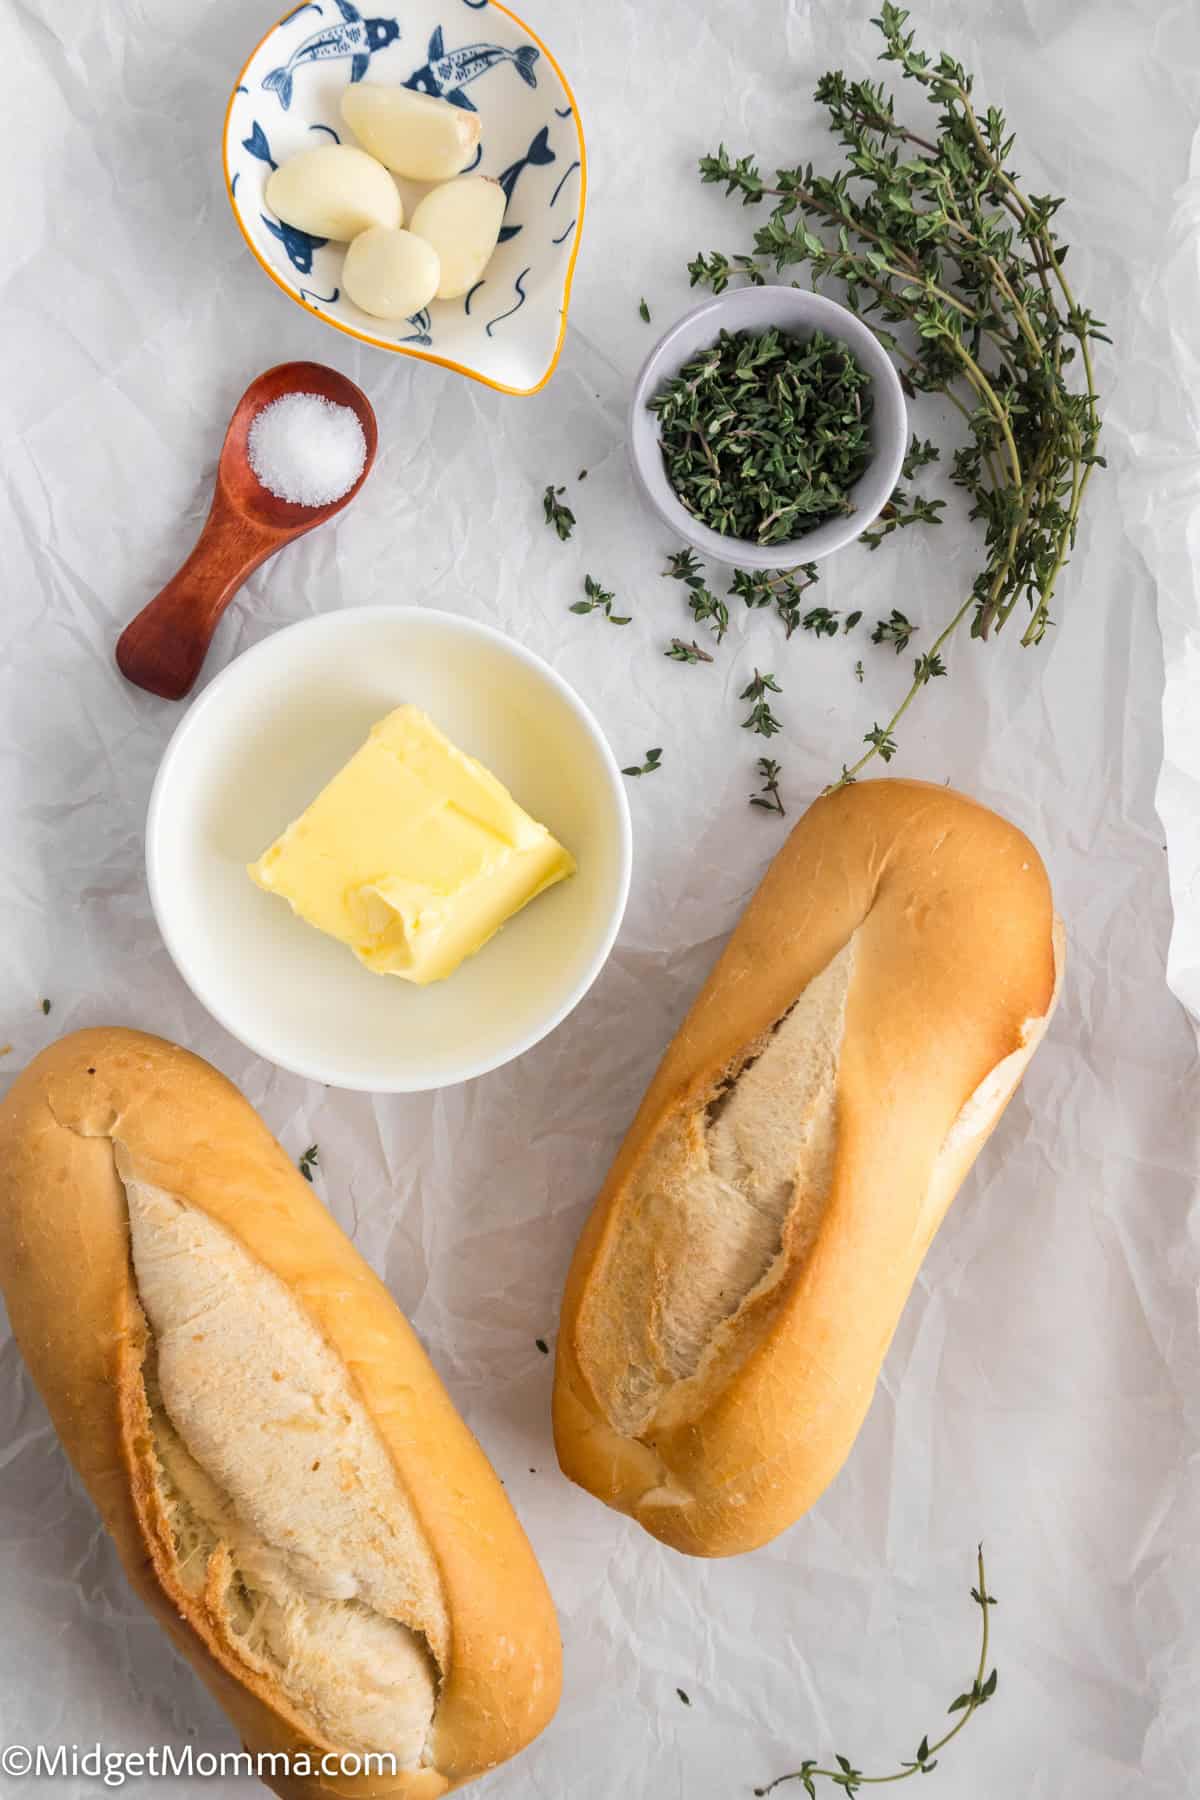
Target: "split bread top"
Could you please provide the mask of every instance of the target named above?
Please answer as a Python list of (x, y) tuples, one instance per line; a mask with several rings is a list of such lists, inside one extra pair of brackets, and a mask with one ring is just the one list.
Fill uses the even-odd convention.
[(791, 831), (657, 1071), (584, 1230), (568, 1279), (559, 1336), (554, 1407), (558, 1459), (567, 1475), (677, 1549), (706, 1556), (734, 1554), (766, 1542), (809, 1509), (841, 1468), (866, 1414), (885, 1353), (929, 1243), (1044, 1033), (1057, 993), (1063, 946), (1046, 872), (1029, 839), (1003, 818), (948, 788), (885, 779), (849, 786), (817, 801)]
[(390, 1296), (242, 1096), (208, 1064), (159, 1038), (104, 1028), (69, 1035), (35, 1059), (0, 1106), (0, 1275), (15, 1335), (65, 1445), (117, 1545), (129, 1580), (219, 1700), (251, 1750), (395, 1754), (397, 1777), (271, 1780), (291, 1800), (337, 1794), (428, 1800), (513, 1755), (545, 1726), (559, 1699), (561, 1651), (554, 1609), (538, 1566), (500, 1483)]

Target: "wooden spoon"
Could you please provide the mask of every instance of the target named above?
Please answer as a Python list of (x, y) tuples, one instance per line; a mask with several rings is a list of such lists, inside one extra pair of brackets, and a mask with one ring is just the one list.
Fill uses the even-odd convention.
[[(187, 694), (198, 677), (216, 625), (230, 601), (251, 573), (286, 544), (330, 519), (355, 498), (372, 467), (378, 440), (376, 417), (365, 393), (338, 371), (310, 361), (281, 364), (261, 374), (245, 391), (231, 419), (220, 456), (211, 509), (197, 544), (178, 572), (124, 630), (116, 646), (116, 662), (127, 680), (163, 698), (178, 699)], [(247, 446), (250, 423), (263, 406), (291, 393), (312, 393), (354, 409), (366, 439), (366, 461), (356, 483), (340, 499), (323, 506), (304, 506), (279, 499), (263, 487), (249, 464)]]

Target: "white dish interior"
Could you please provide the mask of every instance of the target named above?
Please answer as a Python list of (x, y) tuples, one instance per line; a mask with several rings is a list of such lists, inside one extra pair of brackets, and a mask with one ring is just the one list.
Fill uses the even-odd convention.
[[(540, 659), (490, 628), (458, 616), (413, 608), (382, 607), (332, 613), (289, 627), (236, 660), (196, 700), (169, 743), (153, 790), (147, 828), (147, 861), (152, 904), (167, 947), (189, 987), (223, 1025), (251, 1049), (291, 1071), (338, 1086), (376, 1091), (414, 1091), (457, 1083), (503, 1064), (542, 1038), (579, 1002), (607, 958), (623, 914), (630, 881), (631, 830), (623, 781), (599, 728), (580, 700)], [(364, 741), (371, 724), (402, 701), (420, 705), (458, 746), (481, 760), (577, 857), (578, 873), (534, 901), (448, 980), (425, 988), (366, 971), (348, 950), (295, 917), (284, 900), (258, 890), (245, 870)]]

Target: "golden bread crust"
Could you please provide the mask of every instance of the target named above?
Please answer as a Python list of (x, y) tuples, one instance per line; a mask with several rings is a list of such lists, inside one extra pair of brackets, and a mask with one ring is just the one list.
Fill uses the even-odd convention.
[[(1055, 921), (1047, 871), (1026, 836), (997, 814), (944, 787), (885, 779), (852, 785), (815, 802), (776, 856), (652, 1081), (578, 1244), (562, 1304), (553, 1417), (560, 1464), (569, 1476), (679, 1550), (707, 1556), (732, 1554), (767, 1541), (807, 1511), (841, 1468), (868, 1409), (881, 1364), (929, 1241), (1023, 1071), (1057, 995)], [(850, 945), (853, 959), (837, 1056), (833, 1102), (837, 1136), (830, 1184), (816, 1234), (791, 1263), (785, 1234), (778, 1276), (748, 1299), (714, 1356), (635, 1435), (620, 1428), (612, 1371), (629, 1332), (629, 1309), (657, 1305), (650, 1272), (640, 1293), (616, 1292), (617, 1252), (646, 1197), (639, 1183), (668, 1133), (691, 1146), (703, 1139), (706, 1112), (753, 1045), (762, 1046), (804, 991)], [(981, 1116), (950, 1138), (968, 1100), (1004, 1064)]]
[(0, 1106), (0, 1277), (15, 1335), (62, 1439), (116, 1543), (131, 1583), (231, 1717), (251, 1750), (337, 1750), (314, 1739), (271, 1680), (249, 1668), (225, 1642), (212, 1596), (189, 1596), (172, 1573), (170, 1532), (158, 1497), (142, 1367), (148, 1333), (132, 1273), (125, 1188), (114, 1163), (114, 1143), (121, 1144), (127, 1176), (167, 1190), (220, 1225), (258, 1263), (282, 1280), (343, 1365), (390, 1458), (432, 1554), (446, 1598), (450, 1638), (431, 1738), (432, 1767), (387, 1778), (281, 1780), (270, 1784), (289, 1800), (318, 1800), (327, 1795), (429, 1800), (512, 1756), (542, 1730), (555, 1710), (561, 1685), (561, 1648), (553, 1605), (536, 1560), (498, 1479), (391, 1297), (239, 1092), (210, 1065), (178, 1047), (137, 1031), (101, 1028), (74, 1033), (45, 1050), (19, 1077)]

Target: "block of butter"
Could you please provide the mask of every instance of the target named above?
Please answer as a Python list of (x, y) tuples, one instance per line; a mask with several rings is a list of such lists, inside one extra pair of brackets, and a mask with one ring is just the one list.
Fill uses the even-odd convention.
[(575, 872), (575, 861), (544, 826), (531, 819), (487, 768), (455, 747), (419, 708), (404, 704), (374, 725), (366, 743), (248, 871), (257, 885), (286, 899), (299, 917), (347, 945), (368, 968), (424, 985), (448, 976), (536, 895)]

